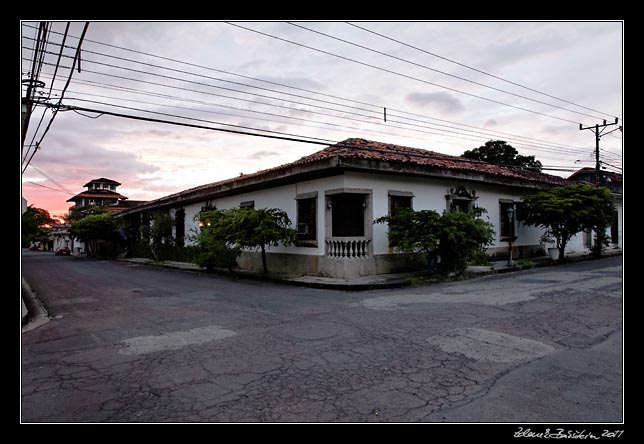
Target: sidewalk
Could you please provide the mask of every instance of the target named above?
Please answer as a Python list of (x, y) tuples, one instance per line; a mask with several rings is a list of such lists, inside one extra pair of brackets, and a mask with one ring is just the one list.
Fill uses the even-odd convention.
[[(436, 279), (425, 271), (385, 274), (357, 277), (349, 279), (313, 276), (300, 276), (294, 277), (270, 275), (243, 270), (234, 270), (232, 273), (224, 269), (217, 269), (213, 272), (226, 276), (234, 276), (242, 278), (272, 281), (292, 285), (350, 291), (361, 291), (373, 289), (399, 288), (409, 286), (417, 286), (430, 283)], [(487, 275), (518, 271), (537, 267), (552, 266), (558, 264), (547, 256), (527, 259), (514, 260), (511, 267), (507, 260), (494, 262), (486, 269), (469, 268), (464, 277), (465, 279)], [(119, 261), (191, 271), (201, 272), (206, 271), (195, 264), (189, 263), (168, 261), (162, 262), (155, 262), (149, 259), (139, 258), (120, 258)], [(587, 252), (566, 254), (566, 259), (571, 262), (595, 259)], [(612, 249), (604, 251), (604, 257), (617, 256), (622, 255), (622, 249)]]

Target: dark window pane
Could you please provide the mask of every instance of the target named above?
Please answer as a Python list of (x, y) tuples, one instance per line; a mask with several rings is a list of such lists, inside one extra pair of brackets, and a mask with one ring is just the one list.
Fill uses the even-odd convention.
[[(397, 210), (404, 208), (412, 208), (412, 196), (395, 196), (391, 195), (393, 196), (389, 196), (389, 210), (390, 216), (394, 216)], [(396, 247), (397, 243), (391, 240), (389, 242), (389, 247)], [(390, 228), (391, 230), (391, 223)]]
[(611, 226), (611, 241), (614, 245), (619, 243), (619, 226), (618, 228), (619, 219), (618, 212), (614, 212), (613, 214), (613, 218)]
[(390, 215), (394, 215), (397, 209), (402, 208), (412, 208), (412, 196), (390, 196)]
[[(514, 226), (515, 217), (514, 204), (509, 202), (500, 202), (500, 233), (502, 238), (514, 237), (515, 233)], [(508, 211), (511, 209), (512, 207), (512, 211)]]
[(297, 199), (297, 234), (298, 240), (317, 240), (316, 220), (317, 218), (316, 212), (317, 204), (317, 198), (311, 198), (307, 199)]
[(332, 237), (360, 237), (364, 236), (364, 228), (365, 194), (345, 193), (332, 196)]
[(185, 234), (185, 210), (182, 208), (178, 208), (175, 213), (175, 228), (176, 226), (175, 239), (177, 246), (184, 246)]
[(469, 200), (457, 199), (453, 201), (454, 210), (452, 211), (466, 212), (470, 211), (472, 201)]

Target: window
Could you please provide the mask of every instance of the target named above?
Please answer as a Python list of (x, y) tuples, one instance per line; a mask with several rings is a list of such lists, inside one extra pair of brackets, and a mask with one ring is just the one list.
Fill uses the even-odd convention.
[(451, 208), (452, 212), (467, 212), (471, 210), (472, 208), (472, 202), (473, 201), (469, 200), (456, 199), (452, 201), (452, 206)]
[(141, 234), (141, 238), (145, 243), (149, 242), (150, 238), (150, 214), (148, 213), (142, 213), (141, 218), (140, 230)]
[(613, 214), (613, 218), (612, 223), (610, 228), (611, 238), (611, 243), (616, 244), (620, 243), (619, 242), (619, 216), (617, 211), (616, 210)]
[(515, 229), (516, 211), (515, 207), (514, 202), (510, 201), (500, 201), (500, 230), (501, 240), (505, 240), (515, 237)]
[(245, 202), (241, 202), (239, 206), (241, 208), (250, 208), (254, 209), (255, 205), (255, 202), (253, 201), (243, 201)]
[(401, 208), (412, 208), (412, 196), (391, 195), (390, 193), (389, 200), (389, 211), (390, 215), (394, 215), (396, 211)]
[(313, 197), (297, 197), (297, 222), (296, 226), (297, 234), (297, 241), (303, 241), (299, 244), (306, 246), (317, 246), (317, 233), (317, 194)]
[(449, 194), (445, 195), (447, 202), (447, 208), (448, 212), (470, 212), (474, 207), (475, 202), (477, 198), (475, 190), (468, 191), (465, 187), (461, 186), (455, 189), (450, 187)]
[[(405, 192), (389, 191), (389, 215), (394, 216), (399, 209), (408, 208), (413, 208), (412, 203), (413, 193)], [(397, 243), (391, 240), (389, 242), (389, 247), (393, 247), (397, 246)], [(390, 226), (391, 229), (391, 223)]]
[(517, 221), (522, 223), (526, 218), (528, 215), (528, 211), (526, 206), (524, 202), (515, 202), (515, 218)]
[(184, 208), (180, 208), (175, 211), (175, 241), (178, 246), (184, 246), (185, 236), (185, 212)]
[(365, 232), (364, 221), (364, 216), (366, 205), (366, 195), (355, 193), (342, 193), (329, 196), (330, 202), (332, 206), (332, 237), (363, 237)]

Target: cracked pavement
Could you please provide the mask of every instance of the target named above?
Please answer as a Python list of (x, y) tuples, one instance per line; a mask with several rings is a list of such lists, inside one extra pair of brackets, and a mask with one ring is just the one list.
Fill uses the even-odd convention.
[(23, 422), (551, 422), (622, 422), (622, 257), (609, 258), (416, 288), (354, 292), (306, 288), (109, 261), (101, 261), (23, 252), (22, 273), (54, 319), (22, 335), (22, 389), (21, 418)]

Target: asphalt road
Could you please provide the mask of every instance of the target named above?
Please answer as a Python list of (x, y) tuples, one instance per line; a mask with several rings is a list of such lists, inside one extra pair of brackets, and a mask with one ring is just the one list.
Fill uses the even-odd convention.
[(54, 256), (43, 252), (24, 252), (22, 272), (54, 319), (22, 335), (21, 422), (509, 422), (513, 423), (622, 422), (622, 257), (582, 262), (418, 288), (356, 292), (303, 288), (118, 262)]

